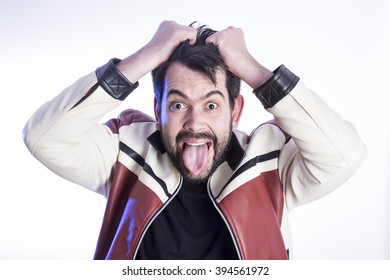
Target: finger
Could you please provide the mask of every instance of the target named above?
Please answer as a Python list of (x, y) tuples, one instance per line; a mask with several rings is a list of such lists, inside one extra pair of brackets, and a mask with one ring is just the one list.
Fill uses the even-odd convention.
[(186, 36), (188, 36), (187, 40), (189, 40), (189, 44), (191, 45), (195, 44), (195, 43), (197, 39), (197, 29), (191, 26), (186, 26), (186, 30), (188, 35)]
[(211, 35), (207, 38), (206, 37), (205, 43), (208, 44), (213, 44), (218, 45), (219, 39), (219, 34), (220, 36), (219, 32), (217, 32)]

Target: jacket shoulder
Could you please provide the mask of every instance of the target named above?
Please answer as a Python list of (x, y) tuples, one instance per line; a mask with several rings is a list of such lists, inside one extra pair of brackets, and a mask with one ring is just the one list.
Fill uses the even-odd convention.
[(108, 127), (109, 127), (112, 132), (117, 134), (120, 128), (120, 127), (129, 125), (133, 123), (151, 122), (155, 122), (155, 120), (150, 116), (140, 111), (132, 109), (128, 109), (123, 111), (119, 114), (117, 118), (115, 118), (111, 119), (104, 124)]

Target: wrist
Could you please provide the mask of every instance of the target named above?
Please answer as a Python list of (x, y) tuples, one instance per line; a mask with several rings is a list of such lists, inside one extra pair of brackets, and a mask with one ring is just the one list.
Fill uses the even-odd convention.
[(127, 57), (121, 61), (116, 65), (120, 72), (131, 82), (135, 82), (139, 80), (146, 75), (152, 71), (158, 64), (155, 53), (154, 53), (148, 48), (144, 47), (133, 54)]
[(131, 83), (126, 77), (116, 66), (120, 61), (121, 59), (113, 58), (106, 64), (100, 67), (95, 71), (98, 81), (99, 85), (110, 95), (114, 98), (118, 99), (123, 101), (132, 91), (138, 87), (139, 83)]
[(233, 60), (235, 62), (239, 61), (239, 63), (235, 63), (233, 68), (231, 65), (228, 66), (232, 73), (241, 79), (253, 89), (257, 88), (264, 84), (267, 80), (273, 76), (273, 73), (259, 63), (248, 53), (247, 55), (242, 55)]
[(265, 109), (271, 108), (288, 94), (295, 87), (299, 80), (299, 77), (294, 74), (283, 65), (280, 65), (277, 69), (273, 71), (273, 75), (263, 84), (257, 88), (253, 91), (256, 96), (262, 103)]

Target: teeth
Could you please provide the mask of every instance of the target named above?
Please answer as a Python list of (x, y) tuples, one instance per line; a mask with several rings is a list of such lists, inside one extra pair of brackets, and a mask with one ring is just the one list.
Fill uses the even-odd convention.
[(186, 145), (191, 146), (200, 146), (206, 144), (204, 143), (186, 143)]

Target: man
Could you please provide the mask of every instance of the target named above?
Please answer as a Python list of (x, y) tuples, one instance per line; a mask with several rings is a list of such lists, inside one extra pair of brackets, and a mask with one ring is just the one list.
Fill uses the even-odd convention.
[[(172, 21), (163, 21), (149, 43), (122, 61), (115, 59), (78, 81), (39, 109), (25, 126), (24, 137), (27, 146), (33, 155), (49, 168), (61, 176), (106, 196), (108, 201), (95, 254), (95, 259), (287, 259), (291, 250), (287, 214), (292, 208), (319, 198), (334, 190), (352, 175), (365, 156), (365, 147), (352, 125), (343, 120), (301, 82), (299, 78), (282, 65), (272, 73), (255, 60), (247, 50), (243, 33), (240, 29), (231, 27), (219, 32), (202, 27), (182, 26)], [(138, 85), (137, 80), (152, 71), (155, 94), (155, 120), (136, 110), (126, 110), (117, 118), (102, 125), (98, 123), (104, 114), (118, 106)], [(237, 130), (244, 102), (240, 92), (240, 79), (250, 85), (265, 108), (274, 115), (274, 121), (259, 125), (250, 136)]]

